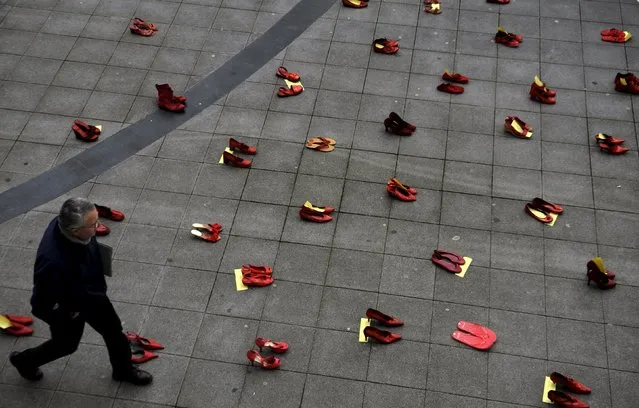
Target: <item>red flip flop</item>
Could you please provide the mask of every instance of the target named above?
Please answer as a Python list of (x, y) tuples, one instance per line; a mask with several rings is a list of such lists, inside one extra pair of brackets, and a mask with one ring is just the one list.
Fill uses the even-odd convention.
[(109, 208), (110, 207), (102, 206), (97, 204), (93, 204), (98, 212), (98, 217), (106, 218), (115, 221), (120, 221), (124, 220), (125, 216), (123, 212)]
[(142, 349), (138, 349), (140, 350), (136, 350), (132, 351), (132, 353), (131, 362), (135, 364), (140, 364), (156, 358), (158, 357), (158, 355), (149, 351)]
[(471, 322), (463, 321), (458, 321), (458, 329), (462, 330), (476, 336), (493, 343), (496, 341), (497, 337), (494, 331), (483, 326)]
[(9, 327), (4, 329), (0, 329), (3, 333), (18, 337), (27, 336), (31, 335), (33, 333), (33, 329), (29, 327), (23, 325), (12, 321), (12, 326)]
[(140, 336), (137, 332), (127, 331), (126, 335), (129, 341), (139, 344), (146, 350), (158, 350), (165, 349), (163, 345), (151, 339)]
[(285, 67), (281, 66), (277, 69), (276, 74), (277, 76), (288, 80), (291, 82), (296, 82), (300, 81), (301, 78), (299, 74), (295, 72), (289, 72)]
[(300, 85), (294, 85), (290, 88), (280, 87), (277, 94), (280, 97), (286, 97), (298, 95), (303, 92), (303, 87)]
[(453, 331), (452, 338), (456, 340), (473, 348), (480, 350), (487, 350), (492, 347), (493, 343), (479, 337), (464, 332), (458, 331)]
[(441, 267), (447, 271), (453, 273), (460, 273), (462, 270), (459, 264), (456, 263), (447, 258), (441, 257), (436, 253), (433, 253), (431, 260), (436, 265)]
[(445, 258), (454, 263), (460, 265), (464, 265), (465, 263), (465, 259), (461, 256), (453, 252), (439, 249), (437, 249), (433, 252), (436, 254), (441, 258)]
[(33, 319), (31, 317), (18, 315), (12, 315), (6, 314), (2, 316), (4, 316), (13, 323), (17, 323), (21, 325), (30, 325), (33, 323)]
[(557, 214), (563, 214), (564, 208), (556, 204), (551, 203), (544, 200), (538, 197), (537, 197), (532, 200), (531, 204), (534, 208)]

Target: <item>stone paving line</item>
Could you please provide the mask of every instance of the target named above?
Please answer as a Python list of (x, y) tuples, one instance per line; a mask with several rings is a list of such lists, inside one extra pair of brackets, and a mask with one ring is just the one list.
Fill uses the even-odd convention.
[[(36, 321), (36, 337), (25, 339), (0, 338), (0, 391), (7, 406), (66, 407), (94, 405), (109, 407), (311, 406), (539, 407), (544, 376), (555, 370), (577, 378), (595, 390), (588, 399), (593, 407), (635, 407), (639, 398), (634, 385), (639, 375), (639, 361), (634, 355), (639, 327), (636, 311), (638, 246), (637, 149), (633, 97), (614, 93), (611, 83), (617, 71), (636, 69), (634, 44), (601, 44), (598, 31), (615, 25), (636, 33), (639, 10), (635, 2), (515, 0), (502, 7), (464, 0), (445, 2), (440, 16), (423, 13), (421, 4), (383, 2), (355, 11), (336, 4), (292, 44), (231, 93), (164, 138), (71, 192), (126, 212), (124, 223), (108, 223), (113, 232), (102, 240), (116, 247), (115, 278), (110, 280), (110, 293), (127, 329), (137, 330), (167, 345), (160, 358), (146, 364), (157, 382), (145, 390), (112, 383), (104, 344), (88, 329), (80, 349), (72, 356), (45, 367), (45, 381), (35, 387), (23, 382), (5, 362), (9, 351), (38, 344), (47, 327)], [(85, 148), (69, 135), (70, 112), (108, 128), (105, 138), (155, 110), (153, 84), (166, 76), (179, 93), (234, 55), (291, 8), (289, 1), (161, 2), (32, 0), (0, 5), (0, 91), (2, 103), (1, 149), (3, 190), (44, 171)], [(0, 308), (28, 314), (32, 260), (40, 234), (64, 198), (43, 205), (0, 225)], [(354, 328), (368, 306), (405, 319), (401, 343), (361, 347)], [(257, 335), (288, 341), (292, 345), (277, 373), (247, 367), (245, 354)], [(499, 340), (488, 354), (470, 350), (449, 338), (457, 321), (464, 318), (494, 328)], [(233, 292), (231, 270), (243, 263), (272, 264), (277, 282), (267, 289)], [(583, 285), (585, 260), (600, 254), (619, 275), (617, 288), (604, 293)], [(215, 164), (230, 135), (258, 147), (251, 170), (233, 169)], [(473, 256), (473, 265), (464, 280), (435, 269), (428, 258), (437, 246)], [(567, 206), (556, 227), (544, 228), (522, 212), (524, 203), (536, 195)], [(301, 224), (296, 209), (305, 199), (338, 207), (336, 219), (325, 225)], [(273, 74), (279, 64), (302, 74), (305, 92), (282, 100), (273, 95), (282, 82)], [(451, 97), (434, 90), (445, 67), (472, 77), (465, 94)], [(560, 94), (556, 106), (540, 106), (525, 99), (532, 77), (537, 74)], [(621, 157), (602, 156), (591, 136), (604, 131), (625, 138), (632, 151)], [(380, 121), (393, 109), (419, 127), (413, 137), (401, 138), (384, 134)], [(191, 239), (190, 224), (212, 216), (226, 228), (216, 245)], [(388, 200), (383, 184), (393, 174), (420, 190), (415, 204)], [(537, 129), (532, 139), (524, 142), (502, 133), (503, 116), (516, 114)], [(125, 29), (133, 15), (161, 24), (159, 34), (148, 39), (131, 38)], [(490, 43), (498, 24), (526, 37), (517, 51)], [(324, 134), (338, 140), (338, 149), (325, 155), (302, 147), (306, 138)], [(370, 53), (372, 38), (401, 36), (397, 57)], [(59, 107), (48, 101), (56, 95), (73, 95), (78, 105)], [(98, 45), (107, 52), (84, 55)]]

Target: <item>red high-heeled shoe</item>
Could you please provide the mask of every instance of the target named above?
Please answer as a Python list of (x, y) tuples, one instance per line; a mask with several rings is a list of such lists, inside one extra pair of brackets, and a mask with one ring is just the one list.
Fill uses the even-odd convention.
[(229, 147), (230, 149), (239, 151), (242, 153), (250, 155), (255, 155), (256, 153), (256, 148), (252, 146), (247, 145), (238, 141), (233, 138), (229, 138)]
[(99, 205), (98, 204), (94, 204), (99, 216), (100, 217), (109, 219), (113, 221), (122, 221), (125, 217), (124, 213), (120, 211), (112, 209), (108, 207)]
[(243, 265), (242, 264), (241, 270), (243, 274), (250, 273), (257, 274), (272, 275), (272, 268), (269, 266), (259, 266), (247, 264)]
[(597, 257), (588, 262), (587, 265), (587, 270), (594, 270), (600, 273), (605, 275), (610, 279), (615, 279), (616, 275), (614, 272), (606, 268), (603, 262), (603, 258)]
[(568, 394), (564, 393), (560, 391), (556, 391), (550, 390), (547, 395), (549, 400), (556, 404), (557, 406), (567, 408), (590, 408), (589, 404), (582, 401)]
[(613, 288), (617, 285), (614, 279), (610, 279), (607, 275), (601, 273), (597, 270), (587, 270), (587, 283), (589, 287), (590, 281), (594, 281), (599, 289), (605, 290)]
[(154, 359), (158, 357), (158, 355), (149, 351), (142, 349), (132, 350), (131, 362), (135, 364), (141, 364), (150, 360)]
[(228, 164), (235, 167), (242, 168), (247, 168), (251, 167), (252, 163), (252, 162), (246, 159), (241, 158), (230, 153), (224, 150), (223, 155), (223, 160), (225, 164)]
[(396, 327), (401, 326), (405, 323), (399, 319), (385, 314), (375, 309), (369, 308), (366, 312), (366, 316), (371, 319), (375, 319), (377, 321), (381, 324), (388, 327)]
[(255, 340), (255, 344), (260, 348), (260, 352), (264, 348), (269, 348), (275, 353), (283, 353), (288, 350), (289, 345), (285, 342), (277, 341), (272, 341), (269, 339), (258, 337)]
[(280, 359), (276, 357), (272, 356), (266, 357), (263, 356), (258, 352), (254, 350), (249, 350), (247, 353), (247, 357), (251, 363), (252, 366), (255, 361), (261, 368), (269, 370), (276, 369), (280, 367)]
[(597, 143), (601, 143), (602, 142), (609, 145), (613, 145), (620, 144), (624, 143), (625, 139), (618, 138), (602, 133), (598, 133), (595, 137)]
[(389, 119), (399, 124), (400, 127), (405, 128), (406, 128), (412, 132), (416, 131), (416, 126), (405, 121), (395, 112), (391, 112), (389, 115)]
[(386, 189), (390, 196), (394, 197), (401, 201), (408, 202), (416, 201), (416, 196), (410, 193), (409, 191), (394, 184), (390, 185), (387, 185)]
[(591, 389), (583, 384), (573, 379), (574, 378), (567, 377), (557, 372), (553, 372), (550, 376), (551, 381), (556, 384), (562, 387), (571, 392), (581, 394), (591, 394)]
[(532, 200), (531, 204), (532, 204), (533, 208), (557, 214), (561, 214), (564, 212), (564, 208), (556, 204), (551, 203), (540, 198), (537, 197)]
[(369, 326), (364, 329), (364, 334), (366, 337), (375, 339), (378, 342), (384, 344), (389, 344), (400, 340), (402, 335), (398, 333), (394, 333), (376, 328), (371, 326)]
[(409, 128), (390, 118), (384, 119), (385, 130), (390, 133), (403, 136), (409, 136), (414, 132)]
[(129, 330), (126, 334), (128, 340), (135, 343), (140, 344), (144, 349), (149, 350), (159, 350), (164, 349), (164, 346), (154, 340), (140, 336), (138, 333)]
[(406, 184), (400, 181), (396, 178), (392, 178), (387, 182), (387, 186), (396, 186), (403, 189), (411, 194), (416, 195), (418, 194), (417, 190), (413, 187)]
[(556, 104), (556, 94), (551, 96), (551, 91), (546, 88), (538, 86), (533, 82), (530, 89), (529, 94), (531, 100), (534, 100), (544, 104)]
[(601, 142), (599, 144), (598, 142), (598, 147), (603, 151), (613, 155), (619, 155), (624, 154), (630, 150), (628, 148), (617, 144), (618, 145), (609, 145), (605, 143)]

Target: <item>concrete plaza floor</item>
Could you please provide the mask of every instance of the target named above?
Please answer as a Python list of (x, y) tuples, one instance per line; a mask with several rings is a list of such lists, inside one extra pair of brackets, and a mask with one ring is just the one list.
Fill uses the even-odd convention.
[[(541, 401), (544, 377), (554, 370), (576, 378), (594, 389), (585, 399), (592, 407), (639, 408), (639, 159), (637, 149), (639, 98), (613, 91), (616, 72), (639, 71), (639, 42), (612, 44), (600, 41), (599, 30), (618, 26), (639, 36), (639, 3), (634, 0), (513, 0), (503, 7), (480, 0), (442, 0), (442, 15), (425, 14), (419, 0), (370, 1), (366, 9), (348, 9), (338, 1), (297, 39), (233, 91), (184, 124), (112, 168), (57, 198), (0, 225), (0, 313), (28, 314), (34, 256), (41, 234), (65, 198), (78, 195), (126, 212), (123, 223), (104, 221), (113, 231), (99, 240), (115, 247), (114, 276), (108, 279), (109, 292), (126, 330), (135, 330), (166, 345), (159, 358), (142, 366), (156, 376), (152, 386), (139, 388), (111, 381), (107, 352), (100, 337), (88, 326), (78, 352), (44, 367), (44, 380), (33, 384), (21, 379), (8, 361), (8, 353), (41, 343), (48, 335), (48, 326), (37, 320), (33, 337), (18, 339), (0, 334), (0, 408), (319, 407), (371, 407), (504, 408), (546, 406)], [(294, 0), (0, 0), (0, 191), (8, 190), (92, 147), (77, 140), (69, 128), (76, 117), (104, 126), (103, 141), (157, 109), (154, 84), (169, 82), (178, 94), (194, 86), (274, 25), (298, 2)], [(358, 343), (358, 321), (369, 306), (403, 319), (402, 341), (391, 345)], [(246, 353), (257, 335), (290, 343), (279, 371), (269, 372), (247, 365)], [(492, 327), (499, 339), (489, 352), (474, 351), (450, 338), (459, 319)], [(275, 285), (237, 292), (232, 270), (245, 263), (273, 265)], [(217, 165), (230, 136), (258, 147), (251, 170)], [(464, 279), (436, 268), (429, 259), (434, 248), (454, 250), (474, 259)], [(541, 225), (523, 212), (524, 204), (537, 195), (567, 208), (553, 227)], [(586, 262), (597, 255), (617, 274), (618, 287), (606, 292), (585, 284)], [(313, 225), (300, 220), (296, 210), (306, 201), (338, 207), (333, 222)], [(305, 90), (299, 97), (277, 98), (276, 91), (284, 82), (274, 75), (279, 65), (301, 74)], [(451, 96), (435, 90), (445, 67), (471, 77), (464, 94)], [(419, 189), (415, 203), (394, 202), (385, 192), (385, 181), (394, 176)], [(559, 94), (557, 105), (541, 105), (528, 99), (528, 89), (536, 73)], [(593, 135), (601, 132), (624, 138), (630, 151), (622, 156), (610, 156), (597, 149)], [(386, 134), (382, 122), (392, 110), (419, 127), (410, 138)], [(211, 244), (190, 236), (192, 222), (220, 222), (224, 227), (221, 241)], [(531, 140), (516, 139), (502, 130), (505, 115), (515, 115), (534, 126)], [(160, 30), (151, 38), (134, 36), (127, 30), (133, 16), (158, 24)], [(306, 138), (329, 135), (337, 140), (336, 150), (327, 154), (303, 148)], [(525, 37), (517, 50), (493, 43), (497, 25)], [(373, 54), (370, 43), (381, 36), (401, 41), (397, 55)]]

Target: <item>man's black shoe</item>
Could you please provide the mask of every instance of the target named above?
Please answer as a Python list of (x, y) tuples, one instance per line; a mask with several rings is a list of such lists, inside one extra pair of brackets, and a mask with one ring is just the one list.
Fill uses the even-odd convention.
[(152, 375), (146, 371), (135, 368), (131, 368), (130, 371), (119, 373), (113, 372), (112, 377), (115, 381), (119, 381), (128, 382), (135, 385), (147, 385), (151, 383), (153, 379)]
[(21, 353), (17, 352), (12, 352), (9, 359), (11, 363), (18, 371), (21, 376), (26, 379), (32, 381), (37, 381), (41, 379), (43, 375), (42, 371), (38, 368), (28, 368), (20, 365), (17, 361), (17, 356)]

